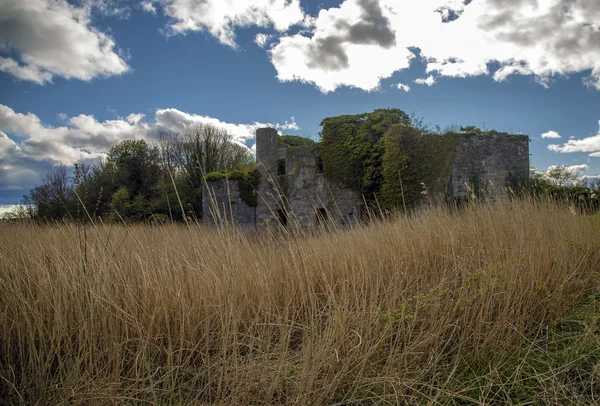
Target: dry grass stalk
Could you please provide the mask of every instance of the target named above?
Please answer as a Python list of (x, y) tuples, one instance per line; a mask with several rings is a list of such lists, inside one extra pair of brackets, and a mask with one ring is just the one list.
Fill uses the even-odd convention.
[[(583, 217), (571, 215), (566, 207), (530, 201), (476, 205), (458, 212), (440, 210), (364, 226), (319, 233), (282, 235), (195, 226), (166, 225), (161, 227), (100, 225), (88, 230), (86, 253), (81, 253), (75, 226), (1, 226), (0, 242), (0, 396), (10, 403), (69, 404), (141, 403), (170, 404), (500, 404), (512, 402), (526, 382), (549, 405), (573, 398), (585, 403), (599, 398), (598, 376), (581, 375), (582, 389), (570, 374), (580, 360), (575, 356), (532, 377), (524, 374), (537, 361), (530, 354), (547, 354), (558, 342), (549, 333), (597, 294), (600, 230)], [(583, 329), (569, 328), (578, 343), (599, 347), (590, 323)]]

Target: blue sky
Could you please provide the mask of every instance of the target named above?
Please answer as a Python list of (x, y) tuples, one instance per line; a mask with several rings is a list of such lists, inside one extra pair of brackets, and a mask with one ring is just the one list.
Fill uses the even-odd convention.
[(404, 0), (190, 0), (126, 1), (2, 0), (0, 7), (0, 206), (15, 204), (53, 164), (101, 159), (111, 145), (124, 139), (141, 138), (151, 141), (161, 129), (180, 131), (192, 123), (211, 123), (228, 128), (238, 141), (252, 147), (255, 128), (266, 125), (276, 126), (282, 133), (317, 137), (320, 120), (329, 116), (367, 112), (378, 108), (395, 107), (420, 116), (433, 125), (475, 125), (483, 128), (528, 134), (531, 138), (531, 165), (543, 171), (552, 165), (566, 165), (584, 176), (600, 175), (600, 3), (595, 0)]

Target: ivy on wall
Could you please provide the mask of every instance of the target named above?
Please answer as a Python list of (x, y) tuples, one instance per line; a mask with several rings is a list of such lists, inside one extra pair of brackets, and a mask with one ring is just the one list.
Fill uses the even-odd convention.
[(382, 205), (386, 208), (413, 208), (419, 205), (424, 198), (443, 196), (447, 195), (449, 183), (456, 154), (456, 149), (461, 134), (449, 132), (442, 135), (424, 132), (410, 126), (402, 125), (394, 125), (386, 133), (383, 140), (385, 152), (383, 156), (382, 165), (383, 184), (381, 194)]
[(374, 201), (377, 193), (381, 190), (382, 182), (382, 159), (384, 151), (383, 136), (390, 127), (395, 124), (410, 125), (410, 117), (400, 109), (379, 109), (369, 113), (333, 117), (324, 119), (320, 124), (323, 128), (320, 134), (321, 140), (318, 146), (318, 152), (324, 163), (323, 169), (326, 177), (331, 180), (337, 181), (352, 189), (359, 191), (367, 201)]
[(256, 191), (260, 180), (260, 176), (255, 165), (254, 165), (242, 170), (213, 172), (209, 173), (204, 177), (207, 182), (226, 179), (231, 180), (236, 180), (240, 197), (245, 204), (251, 207), (256, 207), (258, 202), (255, 190)]
[(283, 135), (278, 137), (278, 144), (281, 145), (290, 147), (307, 146), (314, 145), (315, 141), (311, 139), (299, 136), (291, 135)]

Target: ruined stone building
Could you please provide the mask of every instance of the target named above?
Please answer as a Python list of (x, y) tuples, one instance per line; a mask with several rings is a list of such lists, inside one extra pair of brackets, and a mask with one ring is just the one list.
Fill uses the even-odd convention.
[[(256, 155), (257, 167), (260, 177), (258, 186), (253, 192), (255, 196), (255, 206), (247, 204), (242, 197), (240, 183), (229, 179), (218, 179), (205, 182), (203, 189), (203, 218), (206, 223), (219, 223), (225, 220), (241, 226), (264, 225), (289, 225), (293, 223), (305, 228), (327, 222), (342, 224), (357, 222), (361, 217), (362, 197), (355, 191), (327, 179), (323, 172), (323, 163), (314, 146), (289, 146), (278, 143), (278, 132), (271, 128), (263, 128), (256, 131)], [(524, 135), (495, 134), (487, 136), (461, 135), (456, 148), (456, 154), (448, 187), (450, 197), (456, 200), (467, 200), (475, 181), (485, 186), (487, 191), (497, 196), (506, 196), (510, 176), (525, 178), (529, 177), (529, 138)]]

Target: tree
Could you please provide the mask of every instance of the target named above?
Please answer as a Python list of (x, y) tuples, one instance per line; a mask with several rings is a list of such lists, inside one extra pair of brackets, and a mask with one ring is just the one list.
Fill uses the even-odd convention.
[(549, 167), (545, 175), (545, 176), (552, 185), (558, 187), (577, 186), (579, 183), (579, 177), (577, 172), (570, 168), (563, 165)]
[(42, 219), (51, 219), (56, 220), (66, 218), (72, 218), (74, 213), (75, 199), (73, 186), (69, 172), (65, 165), (60, 164), (52, 169), (41, 177), (42, 183), (30, 191), (29, 194), (23, 197), (22, 203), (30, 208), (31, 217)]
[(132, 196), (142, 195), (148, 197), (152, 194), (152, 189), (156, 184), (160, 178), (161, 173), (160, 166), (160, 156), (158, 148), (150, 145), (142, 140), (125, 140), (111, 148), (106, 162), (106, 166), (109, 171), (114, 171), (113, 173), (118, 184), (126, 187), (128, 192)]
[[(243, 169), (253, 160), (253, 154), (248, 148), (234, 142), (232, 134), (222, 128), (207, 124), (198, 124), (188, 128), (183, 134), (165, 133), (160, 136), (160, 146), (162, 163), (166, 176), (164, 184), (165, 193), (169, 196), (169, 186), (177, 186), (178, 195), (186, 211), (192, 211), (199, 216), (201, 212), (202, 186), (205, 176), (209, 173), (227, 170), (231, 171)], [(180, 202), (176, 201), (169, 205), (172, 212), (174, 207), (180, 208)]]

